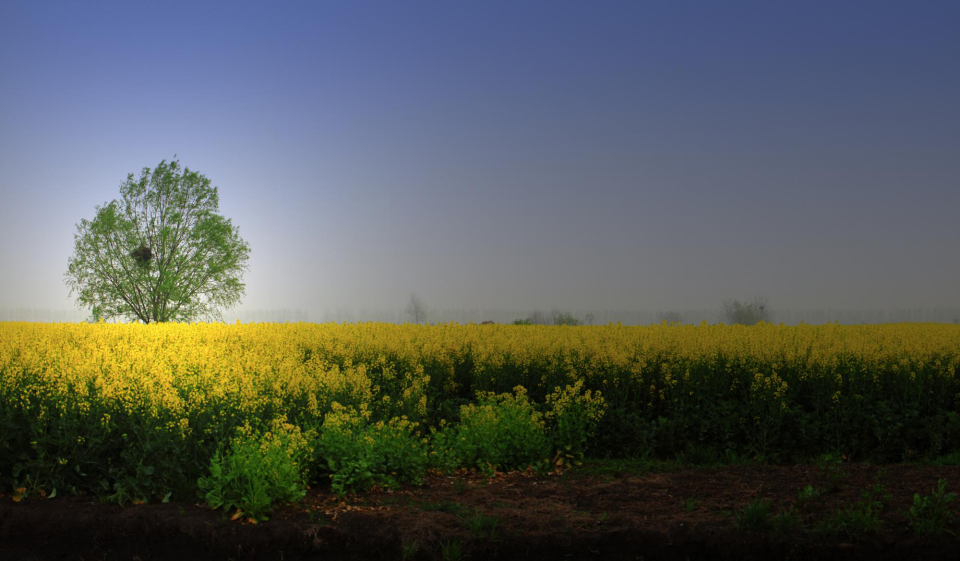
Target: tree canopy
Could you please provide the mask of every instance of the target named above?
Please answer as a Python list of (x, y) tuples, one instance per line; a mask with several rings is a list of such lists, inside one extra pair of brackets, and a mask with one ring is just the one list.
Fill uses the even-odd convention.
[(175, 159), (169, 162), (163, 160), (155, 169), (144, 168), (137, 179), (131, 172), (120, 186), (121, 199), (96, 207), (94, 220), (82, 219), (77, 226), (74, 255), (69, 259), (66, 282), (80, 305), (91, 309), (94, 319), (121, 318), (144, 323), (219, 319), (222, 310), (238, 304), (246, 289), (241, 279), (251, 250), (231, 221), (218, 214), (219, 204), (218, 189), (203, 175), (184, 167)]

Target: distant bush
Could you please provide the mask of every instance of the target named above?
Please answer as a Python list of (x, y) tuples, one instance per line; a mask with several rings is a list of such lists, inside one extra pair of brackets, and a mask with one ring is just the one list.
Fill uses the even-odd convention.
[[(534, 311), (526, 318), (522, 319), (518, 319), (513, 322), (514, 325), (546, 325), (550, 324), (555, 325), (583, 325), (584, 321), (574, 316), (572, 313), (558, 310), (554, 310), (548, 315), (540, 311)], [(592, 322), (592, 315), (588, 314), (590, 322)]]
[(569, 325), (574, 326), (581, 325), (584, 323), (569, 312), (554, 310), (552, 313), (552, 321), (554, 325)]
[(759, 297), (750, 302), (741, 302), (737, 300), (727, 300), (723, 302), (721, 316), (724, 323), (734, 325), (754, 325), (761, 322), (765, 322), (769, 323), (770, 314), (766, 299)]

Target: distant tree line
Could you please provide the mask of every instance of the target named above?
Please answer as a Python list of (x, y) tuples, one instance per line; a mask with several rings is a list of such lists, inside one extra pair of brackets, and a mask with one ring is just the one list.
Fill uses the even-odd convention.
[[(960, 307), (954, 308), (838, 309), (784, 309), (778, 307), (770, 311), (769, 322), (792, 325), (800, 323), (821, 324), (834, 322), (842, 324), (865, 324), (911, 322), (960, 323)], [(313, 312), (301, 309), (262, 309), (248, 310), (236, 309), (223, 315), (226, 323), (286, 322), (346, 322), (377, 321), (391, 323), (410, 322), (410, 317), (402, 308), (388, 309), (341, 307)], [(704, 321), (708, 323), (731, 323), (723, 318), (723, 307), (711, 309), (637, 310), (573, 310), (568, 313), (574, 318), (596, 326), (613, 322), (625, 325), (643, 325), (667, 323), (699, 324)], [(489, 321), (500, 324), (510, 324), (519, 319), (530, 319), (534, 312), (503, 309), (466, 308), (462, 309), (434, 309), (429, 310), (428, 322), (433, 323), (479, 323)], [(65, 309), (19, 308), (0, 308), (0, 321), (65, 322), (81, 322), (90, 318), (89, 310)], [(539, 312), (542, 324), (551, 324), (555, 321), (551, 312)]]

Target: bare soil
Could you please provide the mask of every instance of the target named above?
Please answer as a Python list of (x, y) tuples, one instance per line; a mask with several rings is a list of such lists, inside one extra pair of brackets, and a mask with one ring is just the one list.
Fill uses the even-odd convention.
[[(905, 517), (916, 493), (928, 495), (942, 477), (952, 490), (960, 489), (960, 468), (907, 465), (874, 466), (847, 464), (838, 486), (801, 505), (796, 492), (808, 484), (826, 490), (832, 484), (825, 472), (813, 466), (731, 466), (646, 474), (597, 470), (539, 477), (524, 473), (501, 474), (491, 479), (475, 475), (432, 476), (426, 485), (351, 495), (342, 501), (325, 489), (312, 489), (302, 503), (282, 506), (269, 521), (253, 524), (231, 520), (227, 514), (196, 504), (103, 505), (89, 498), (26, 499), (16, 504), (9, 495), (0, 495), (0, 560), (146, 560), (169, 559), (275, 560), (458, 559), (512, 559), (557, 560), (569, 559), (628, 560), (759, 559), (960, 559), (960, 540), (950, 533), (926, 541), (914, 537)], [(841, 506), (857, 503), (863, 491), (879, 486), (887, 495), (881, 513), (882, 531), (873, 535), (828, 534), (814, 530), (815, 523)], [(755, 498), (770, 500), (774, 511), (795, 507), (800, 513), (802, 526), (785, 532), (739, 530), (736, 513)], [(956, 521), (949, 530), (960, 534)]]

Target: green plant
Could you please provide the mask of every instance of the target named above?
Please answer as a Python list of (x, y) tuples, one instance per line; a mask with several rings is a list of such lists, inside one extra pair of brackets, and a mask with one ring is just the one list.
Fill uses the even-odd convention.
[(392, 488), (402, 481), (408, 481), (418, 484), (425, 474), (428, 462), (428, 448), (416, 432), (417, 425), (402, 418), (395, 418), (387, 422), (369, 423), (365, 415), (333, 402), (331, 412), (325, 417), (315, 447), (320, 471), (327, 473), (331, 481), (331, 489), (340, 496), (350, 491), (367, 490), (378, 484)]
[(499, 522), (499, 517), (484, 515), (481, 511), (474, 509), (473, 514), (464, 518), (462, 522), (463, 526), (472, 532), (475, 539), (481, 540), (484, 539), (495, 539)]
[(685, 512), (691, 512), (695, 510), (697, 505), (697, 499), (690, 497), (692, 498), (687, 498), (682, 500), (682, 507)]
[(464, 557), (462, 543), (458, 540), (452, 539), (441, 544), (441, 558), (445, 561), (461, 561)]
[(801, 526), (801, 521), (800, 513), (792, 507), (788, 509), (781, 509), (774, 515), (770, 519), (769, 525), (771, 532), (780, 535), (785, 534)]
[(840, 488), (842, 481), (848, 477), (848, 473), (844, 470), (843, 463), (844, 460), (842, 454), (825, 454), (820, 457), (817, 463), (819, 469), (826, 482), (826, 487), (827, 491), (832, 492), (836, 491)]
[(467, 486), (465, 479), (458, 477), (453, 479), (451, 486), (456, 494), (461, 495), (465, 492)]
[(933, 465), (942, 466), (955, 466), (960, 465), (960, 452), (953, 452), (946, 455), (941, 456), (929, 462)]
[(879, 516), (879, 512), (883, 506), (879, 503), (861, 500), (854, 504), (846, 507), (839, 507), (834, 511), (817, 522), (814, 527), (815, 532), (826, 534), (845, 534), (849, 539), (860, 540), (864, 535), (878, 533), (882, 527), (882, 521)]
[(420, 549), (420, 543), (416, 539), (411, 542), (406, 542), (402, 544), (402, 548), (401, 555), (402, 560), (406, 561), (415, 557), (419, 553)]
[(550, 427), (550, 435), (555, 449), (554, 462), (557, 466), (580, 466), (586, 451), (588, 443), (604, 413), (605, 403), (601, 393), (589, 390), (583, 391), (583, 380), (577, 380), (572, 386), (568, 385), (564, 388), (556, 387), (553, 393), (547, 395), (545, 401), (548, 409), (545, 415)]
[(860, 540), (864, 535), (879, 533), (882, 527), (882, 522), (880, 515), (886, 501), (890, 500), (891, 496), (882, 483), (877, 483), (870, 488), (862, 491), (860, 500), (853, 504), (846, 507), (839, 507), (833, 512), (819, 521), (814, 528), (816, 532), (833, 534), (844, 533), (849, 539)]
[(495, 470), (523, 469), (544, 462), (549, 455), (550, 443), (544, 424), (543, 417), (529, 400), (523, 387), (514, 387), (514, 394), (496, 394), (477, 392), (477, 403), (462, 406), (460, 410), (460, 424), (453, 427), (446, 427), (435, 434), (435, 447), (440, 447), (439, 455), (449, 454), (456, 459), (458, 465), (478, 469), (491, 475)]
[(823, 490), (812, 485), (807, 485), (799, 490), (798, 489), (796, 503), (798, 508), (803, 509), (809, 502), (823, 494)]
[(950, 508), (950, 503), (954, 502), (956, 497), (955, 493), (946, 493), (947, 481), (940, 478), (931, 495), (921, 497), (919, 494), (915, 494), (913, 503), (906, 515), (909, 524), (918, 538), (925, 538), (938, 536), (945, 532), (953, 534), (947, 527), (953, 521), (955, 514)]
[(772, 514), (772, 508), (769, 501), (756, 498), (736, 513), (736, 521), (737, 529), (741, 531), (766, 531), (770, 526)]
[(210, 463), (209, 476), (199, 478), (197, 483), (200, 495), (212, 508), (237, 509), (236, 518), (243, 516), (255, 522), (268, 519), (267, 514), (278, 501), (294, 502), (305, 496), (306, 460), (311, 452), (306, 439), (297, 426), (276, 422), (272, 431), (261, 434), (246, 426), (239, 429), (236, 437), (231, 440), (229, 448), (216, 453)]

